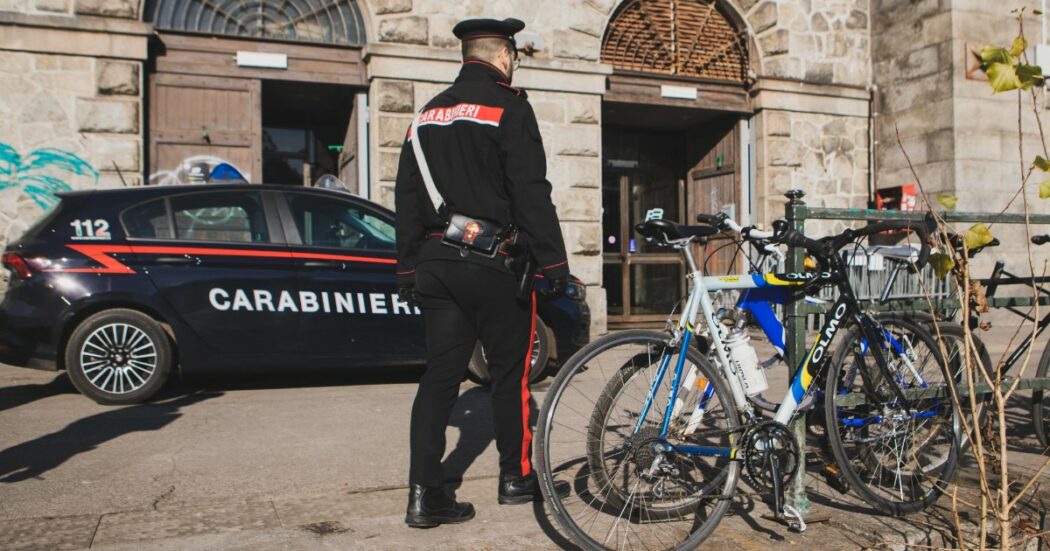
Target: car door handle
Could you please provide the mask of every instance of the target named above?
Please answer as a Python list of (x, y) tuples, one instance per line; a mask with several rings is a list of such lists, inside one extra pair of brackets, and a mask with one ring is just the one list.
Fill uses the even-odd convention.
[(183, 255), (184, 256), (161, 256), (156, 258), (157, 263), (170, 265), (189, 264), (200, 264), (200, 258)]
[(332, 261), (313, 260), (309, 261), (305, 261), (304, 266), (308, 268), (325, 269), (343, 269), (345, 265), (341, 262), (337, 261)]

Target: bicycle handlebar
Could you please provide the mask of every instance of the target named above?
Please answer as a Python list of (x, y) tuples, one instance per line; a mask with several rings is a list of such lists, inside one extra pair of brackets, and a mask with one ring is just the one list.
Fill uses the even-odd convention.
[[(923, 221), (905, 220), (890, 220), (872, 223), (860, 229), (848, 229), (839, 235), (825, 237), (818, 240), (810, 238), (795, 230), (786, 230), (786, 222), (774, 223), (774, 231), (761, 231), (752, 226), (743, 227), (731, 219), (723, 212), (715, 214), (697, 214), (696, 222), (709, 225), (724, 231), (733, 231), (746, 240), (758, 243), (763, 250), (775, 254), (780, 254), (774, 244), (784, 244), (789, 246), (802, 248), (823, 263), (840, 249), (854, 239), (888, 231), (911, 231), (916, 233), (920, 239), (921, 247), (916, 264), (919, 269), (927, 263), (930, 252), (928, 238), (938, 225), (930, 214)], [(1050, 242), (1050, 236), (1035, 236), (1032, 242), (1039, 244), (1036, 239), (1043, 237), (1042, 243)]]
[[(763, 240), (770, 240), (775, 236), (775, 232), (758, 230), (753, 226), (742, 226), (738, 223), (730, 218), (723, 211), (715, 214), (699, 214), (695, 216), (698, 223), (705, 224), (715, 227), (723, 231), (731, 231), (738, 234), (747, 241), (753, 242)], [(781, 256), (780, 251), (772, 244), (759, 244), (761, 249), (768, 253)]]
[(840, 234), (816, 240), (807, 237), (798, 231), (792, 230), (786, 232), (781, 241), (789, 246), (803, 248), (819, 260), (825, 260), (834, 255), (837, 251), (850, 242), (858, 238), (888, 231), (914, 231), (920, 239), (921, 248), (916, 263), (917, 268), (923, 268), (928, 260), (930, 252), (928, 240), (930, 233), (937, 228), (936, 221), (929, 215), (924, 221), (900, 220), (892, 220), (872, 223), (862, 228), (856, 229), (848, 229)]

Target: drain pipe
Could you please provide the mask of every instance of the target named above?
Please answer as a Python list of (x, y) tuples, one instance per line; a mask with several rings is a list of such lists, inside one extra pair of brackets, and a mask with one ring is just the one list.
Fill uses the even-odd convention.
[(868, 208), (874, 208), (874, 199), (875, 195), (878, 166), (878, 148), (879, 144), (877, 122), (878, 124), (880, 93), (877, 83), (869, 85), (869, 115), (868, 119), (869, 149), (868, 182)]

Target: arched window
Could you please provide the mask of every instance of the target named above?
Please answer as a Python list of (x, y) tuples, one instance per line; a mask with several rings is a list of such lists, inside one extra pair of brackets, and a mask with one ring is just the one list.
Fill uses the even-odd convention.
[(602, 60), (621, 70), (743, 83), (747, 81), (749, 62), (747, 31), (743, 24), (739, 24), (720, 0), (627, 0), (618, 10), (608, 25), (602, 47)]
[(146, 0), (145, 19), (159, 29), (218, 35), (224, 35), (276, 40), (360, 46), (366, 42), (364, 22), (356, 0)]

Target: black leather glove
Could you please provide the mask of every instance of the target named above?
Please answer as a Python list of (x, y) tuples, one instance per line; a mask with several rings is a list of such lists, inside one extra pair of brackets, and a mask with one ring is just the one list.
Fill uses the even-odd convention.
[(564, 295), (568, 285), (568, 276), (560, 276), (562, 277), (549, 278), (550, 285), (546, 288), (542, 289), (540, 293), (545, 296), (551, 297)]
[(415, 289), (413, 284), (400, 284), (397, 290), (399, 298), (408, 304), (413, 308), (421, 308), (421, 300), (419, 295)]

